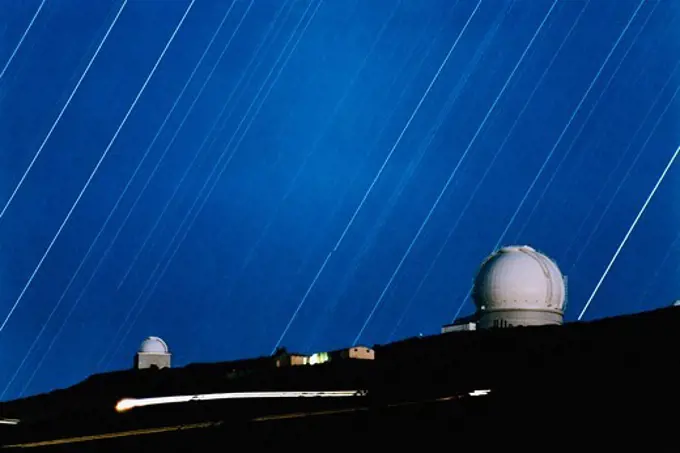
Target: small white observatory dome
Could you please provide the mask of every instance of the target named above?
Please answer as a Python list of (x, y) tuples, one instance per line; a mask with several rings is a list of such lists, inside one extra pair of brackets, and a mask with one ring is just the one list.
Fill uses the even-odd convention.
[(140, 353), (163, 354), (169, 354), (169, 349), (167, 345), (160, 337), (150, 336), (142, 342), (139, 351)]
[(555, 324), (561, 324), (565, 302), (566, 289), (565, 280), (557, 265), (551, 259), (528, 246), (509, 246), (501, 249), (491, 255), (483, 262), (475, 279), (473, 290), (473, 298), (481, 318), (487, 317), (486, 323), (481, 319), (482, 328), (486, 324), (497, 326)]

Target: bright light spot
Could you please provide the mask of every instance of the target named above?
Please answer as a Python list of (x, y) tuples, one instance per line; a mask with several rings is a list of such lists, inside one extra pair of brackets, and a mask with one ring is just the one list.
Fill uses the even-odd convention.
[(18, 419), (0, 419), (0, 425), (4, 424), (5, 425), (16, 425), (20, 422), (19, 421)]
[(133, 399), (121, 399), (116, 405), (115, 409), (119, 412), (123, 412), (128, 410), (131, 409), (136, 406), (136, 401)]
[(319, 397), (341, 397), (364, 396), (367, 394), (367, 390), (351, 390), (349, 391), (312, 391), (308, 392), (302, 391), (276, 392), (246, 392), (226, 393), (187, 395), (134, 399), (123, 399), (117, 403), (115, 409), (119, 412), (123, 412), (136, 407), (196, 401), (205, 401), (231, 399), (266, 398), (296, 398)]
[(311, 365), (320, 364), (327, 362), (330, 358), (328, 354), (329, 353), (324, 352), (320, 353), (316, 353), (309, 357), (309, 362), (307, 362)]
[(469, 393), (470, 396), (482, 396), (486, 395), (492, 391), (489, 389), (485, 390), (476, 390), (472, 392)]

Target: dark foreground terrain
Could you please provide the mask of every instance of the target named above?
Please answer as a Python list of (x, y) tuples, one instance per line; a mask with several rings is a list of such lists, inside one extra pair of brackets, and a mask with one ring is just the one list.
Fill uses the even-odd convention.
[[(17, 426), (0, 425), (0, 443), (10, 450), (31, 447), (43, 451), (223, 451), (243, 447), (319, 448), (350, 447), (357, 450), (430, 448), (447, 449), (469, 447), (485, 451), (496, 447), (552, 451), (620, 447), (650, 451), (676, 451), (679, 365), (680, 307), (559, 327), (518, 328), (483, 332), (466, 332), (414, 339), (375, 348), (376, 361), (332, 361), (322, 365), (276, 368), (271, 358), (216, 364), (200, 364), (169, 370), (127, 371), (93, 376), (74, 387), (0, 405), (0, 417), (21, 420)], [(113, 408), (121, 398), (255, 390), (349, 390), (366, 389), (367, 395), (339, 399), (323, 398), (197, 402), (135, 409), (119, 414)], [(470, 396), (471, 391), (491, 389), (488, 395)]]

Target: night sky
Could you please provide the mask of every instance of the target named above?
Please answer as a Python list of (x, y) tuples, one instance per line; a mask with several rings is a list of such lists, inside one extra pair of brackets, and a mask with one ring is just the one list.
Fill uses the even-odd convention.
[[(139, 343), (148, 335), (162, 336), (172, 348), (174, 365), (269, 355), (278, 344), (300, 352), (323, 351), (359, 342), (371, 345), (438, 331), (442, 325), (475, 309), (467, 295), (479, 263), (500, 245), (529, 244), (555, 259), (569, 279), (567, 321), (576, 320), (680, 142), (680, 2), (673, 0), (323, 0), (1, 0), (0, 11), (0, 341), (0, 399), (11, 399), (70, 385), (93, 373), (130, 367)], [(601, 285), (583, 320), (636, 312), (668, 305), (680, 295), (679, 163), (672, 165)]]

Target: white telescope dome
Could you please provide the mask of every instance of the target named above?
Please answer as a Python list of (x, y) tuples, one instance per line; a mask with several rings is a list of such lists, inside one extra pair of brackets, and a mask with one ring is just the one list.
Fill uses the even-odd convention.
[(167, 345), (160, 337), (150, 336), (142, 342), (139, 351), (141, 353), (169, 354), (169, 349)]
[(475, 279), (473, 290), (473, 298), (479, 312), (510, 311), (547, 311), (562, 314), (565, 304), (565, 295), (566, 291), (564, 278), (557, 265), (551, 259), (528, 246), (509, 246), (501, 249), (491, 255), (483, 262)]

